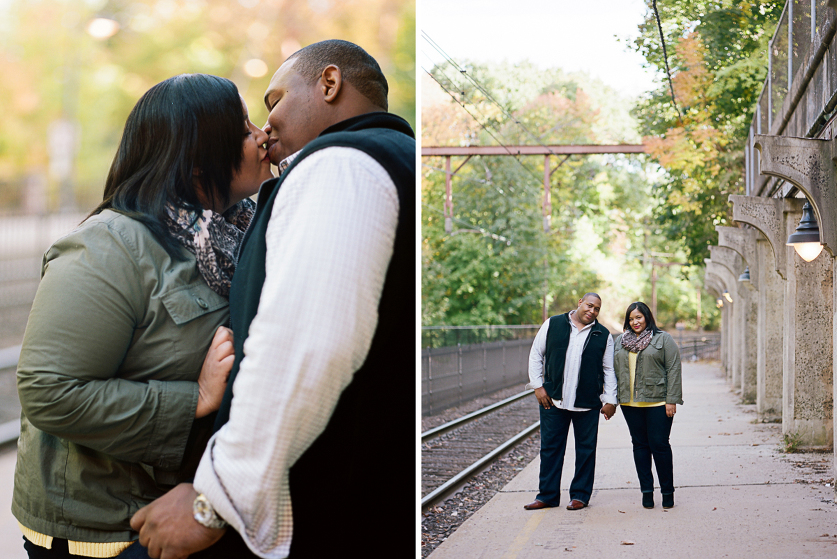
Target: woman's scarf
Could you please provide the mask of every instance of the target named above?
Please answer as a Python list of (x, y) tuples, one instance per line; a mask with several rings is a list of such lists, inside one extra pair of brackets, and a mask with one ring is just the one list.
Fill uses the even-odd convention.
[(221, 214), (207, 209), (200, 213), (183, 208), (176, 208), (172, 203), (166, 204), (166, 224), (170, 233), (195, 255), (199, 271), (211, 289), (220, 295), (228, 298), (232, 279), (236, 267), (239, 247), (255, 212), (256, 205), (250, 198), (246, 198)]
[(638, 335), (632, 330), (626, 330), (623, 334), (621, 341), (622, 346), (630, 352), (638, 353), (646, 348), (649, 344), (653, 335), (653, 332), (651, 328), (646, 328), (643, 332)]

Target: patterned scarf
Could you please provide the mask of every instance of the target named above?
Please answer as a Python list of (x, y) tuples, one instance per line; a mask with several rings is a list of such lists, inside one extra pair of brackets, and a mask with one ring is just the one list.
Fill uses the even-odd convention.
[(632, 330), (626, 330), (623, 334), (621, 341), (622, 346), (630, 352), (638, 353), (646, 348), (649, 344), (653, 335), (652, 329), (646, 328), (643, 332), (638, 335)]
[(201, 214), (182, 208), (176, 208), (172, 203), (166, 204), (166, 224), (171, 234), (195, 255), (199, 271), (211, 289), (223, 297), (229, 297), (231, 282), (237, 264), (238, 250), (255, 211), (256, 205), (252, 200), (246, 198), (221, 214), (205, 209)]

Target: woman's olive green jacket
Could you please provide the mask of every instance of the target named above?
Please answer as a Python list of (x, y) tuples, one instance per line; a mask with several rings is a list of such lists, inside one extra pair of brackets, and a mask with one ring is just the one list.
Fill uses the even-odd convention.
[(197, 378), (216, 327), (228, 322), (228, 301), (211, 290), (198, 272), (194, 256), (183, 249), (184, 260), (173, 260), (142, 223), (112, 211), (104, 211), (55, 243), (44, 256), (41, 279), (27, 325), (17, 371), (17, 384), (22, 411), (12, 511), (21, 524), (39, 533), (75, 541), (100, 542), (130, 541), (138, 536), (129, 527), (130, 516), (188, 475), (197, 466), (211, 418), (194, 420), (198, 398)]
[[(678, 347), (671, 336), (665, 332), (659, 331), (654, 334), (648, 346), (638, 353), (636, 368), (633, 400), (637, 402), (665, 402), (669, 404), (682, 404), (681, 360)], [(621, 344), (622, 334), (615, 339), (614, 366), (617, 379), (617, 395), (620, 403), (627, 403), (631, 401), (630, 386), (629, 353)]]

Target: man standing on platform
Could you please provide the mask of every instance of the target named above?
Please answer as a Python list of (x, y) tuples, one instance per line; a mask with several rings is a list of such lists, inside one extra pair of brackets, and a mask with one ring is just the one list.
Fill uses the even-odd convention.
[(561, 477), (570, 423), (573, 425), (576, 457), (575, 474), (570, 487), (570, 500), (567, 510), (578, 510), (587, 506), (593, 489), (599, 410), (609, 420), (615, 412), (617, 401), (617, 383), (613, 366), (614, 343), (609, 331), (596, 320), (601, 307), (601, 298), (596, 293), (586, 293), (575, 310), (551, 317), (543, 324), (535, 338), (529, 359), (529, 388), (533, 388), (540, 406), (541, 436), (539, 491), (535, 501), (524, 506), (527, 511), (559, 506)]

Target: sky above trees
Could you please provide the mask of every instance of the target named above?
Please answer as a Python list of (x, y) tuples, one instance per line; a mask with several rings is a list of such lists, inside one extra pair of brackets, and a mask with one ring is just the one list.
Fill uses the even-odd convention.
[[(644, 0), (520, 0), (511, 4), (497, 0), (420, 0), (421, 28), (452, 57), (484, 62), (505, 60), (511, 62), (528, 60), (542, 69), (559, 67), (567, 71), (584, 71), (624, 94), (634, 96), (654, 88), (659, 76), (656, 69), (644, 70), (645, 58), (630, 48), (630, 42), (639, 35), (638, 26), (643, 22), (646, 9)], [(419, 64), (428, 68), (441, 61), (440, 55), (419, 38)]]

